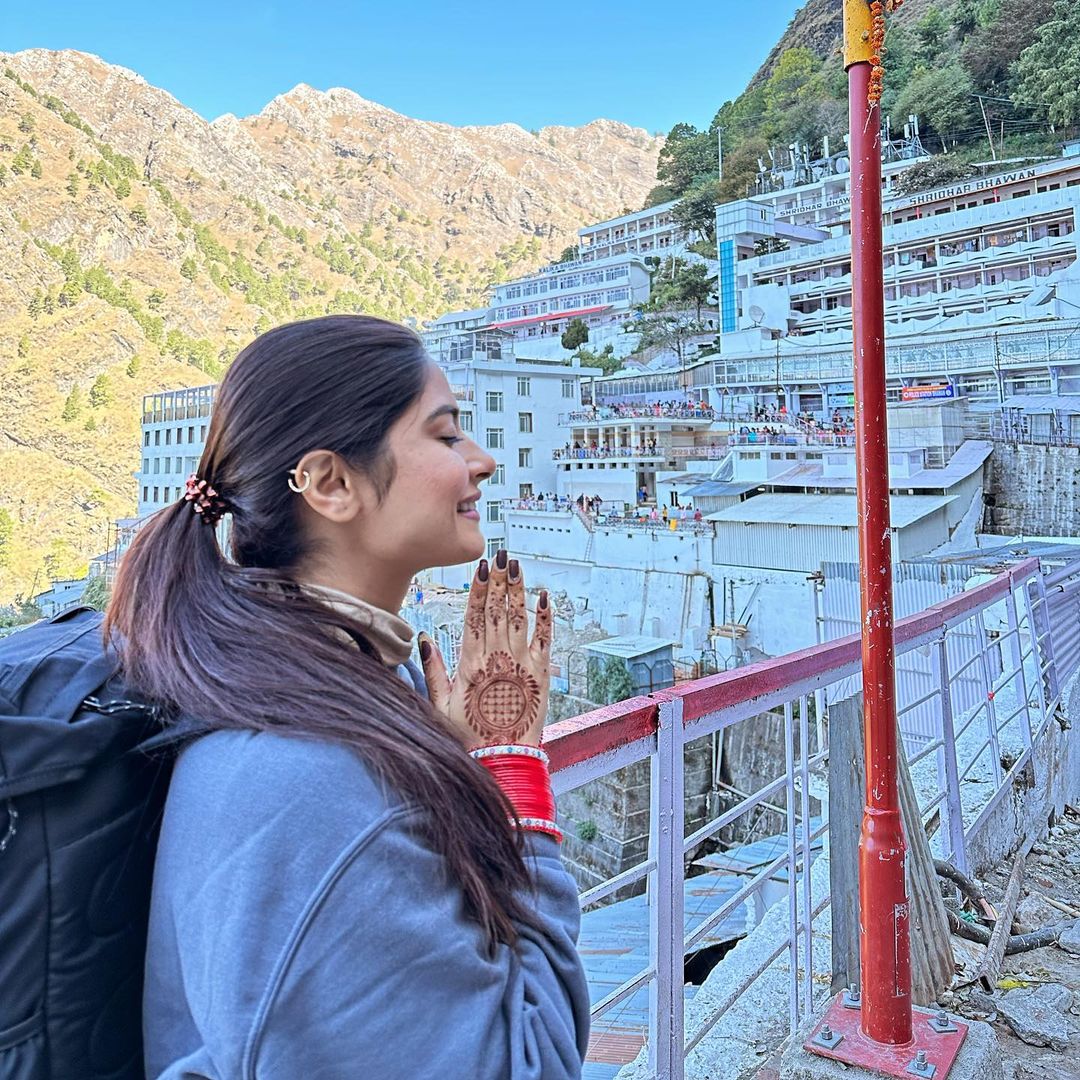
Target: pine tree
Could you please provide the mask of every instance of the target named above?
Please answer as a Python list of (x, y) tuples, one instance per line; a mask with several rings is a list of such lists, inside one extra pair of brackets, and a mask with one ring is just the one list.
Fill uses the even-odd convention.
[(116, 182), (114, 186), (114, 191), (117, 197), (121, 199), (127, 198), (131, 192), (131, 187), (130, 183), (126, 177), (121, 176)]
[(71, 172), (67, 178), (67, 185), (66, 189), (68, 194), (74, 198), (78, 196), (79, 192), (79, 182), (80, 178), (78, 172)]
[(41, 179), (43, 175), (43, 167), (40, 159), (35, 159), (31, 168), (31, 176), (35, 179)]
[(83, 429), (89, 432), (96, 431), (97, 427), (96, 421), (93, 415), (88, 417)]
[(30, 351), (30, 340), (27, 334), (22, 334), (18, 340), (17, 347), (17, 356), (20, 358), (28, 358)]
[(191, 281), (195, 280), (197, 273), (197, 266), (194, 259), (190, 257), (182, 261), (180, 271), (181, 275)]
[(148, 215), (145, 205), (139, 204), (132, 207), (129, 212), (129, 216), (136, 225), (145, 226), (148, 224)]
[(37, 319), (41, 314), (43, 307), (43, 295), (40, 289), (35, 290), (27, 306), (28, 313), (33, 319)]
[(78, 417), (82, 410), (83, 404), (81, 391), (78, 386), (74, 386), (66, 399), (61, 416), (62, 419), (69, 422), (74, 421)]
[(26, 112), (21, 117), (18, 126), (20, 132), (28, 134), (34, 131), (35, 127), (35, 121), (32, 113)]
[(137, 375), (142, 365), (141, 358), (135, 353), (130, 359), (126, 368), (126, 373), (128, 377), (134, 379)]
[(34, 164), (34, 156), (29, 146), (25, 143), (11, 163), (11, 172), (15, 175), (20, 175), (31, 170)]
[(96, 378), (91, 388), (89, 396), (90, 404), (94, 409), (105, 407), (112, 403), (113, 396), (110, 382), (107, 375), (103, 373)]

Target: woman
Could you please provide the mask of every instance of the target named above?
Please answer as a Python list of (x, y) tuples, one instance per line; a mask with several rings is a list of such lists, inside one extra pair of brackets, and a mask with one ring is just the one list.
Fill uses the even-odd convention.
[[(334, 316), (283, 326), (261, 336), (238, 356), (219, 389), (204, 453), (183, 499), (162, 511), (139, 533), (121, 568), (108, 619), (130, 681), (181, 718), (191, 739), (175, 766), (157, 854), (143, 1006), (147, 1073), (155, 1079), (290, 1080), (370, 1077), (555, 1078), (579, 1076), (587, 1040), (589, 996), (575, 948), (579, 914), (575, 885), (562, 866), (545, 756), (537, 749), (547, 705), (552, 610), (542, 593), (530, 641), (521, 569), (501, 551), (492, 567), (481, 561), (470, 591), (459, 668), (451, 681), (431, 640), (419, 643), (427, 680), (409, 662), (411, 630), (396, 614), (413, 577), (424, 568), (472, 561), (485, 551), (475, 501), (496, 463), (461, 431), (450, 387), (411, 330), (372, 317)], [(214, 523), (230, 514), (229, 561), (219, 549)]]

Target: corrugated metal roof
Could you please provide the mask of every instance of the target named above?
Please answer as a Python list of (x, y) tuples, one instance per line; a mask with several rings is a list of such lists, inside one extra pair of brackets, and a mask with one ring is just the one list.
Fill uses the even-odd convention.
[[(940, 489), (950, 487), (966, 479), (981, 468), (994, 449), (990, 441), (967, 440), (958, 449), (943, 469), (922, 469), (907, 476), (890, 471), (889, 485), (896, 488), (925, 489)], [(837, 477), (824, 476), (822, 464), (813, 462), (804, 462), (769, 478), (765, 483), (773, 487), (801, 487), (850, 488), (855, 487), (854, 454), (851, 450), (852, 473)], [(826, 453), (846, 453), (844, 449), (825, 448)], [(893, 447), (894, 452), (901, 452), (907, 448)]]
[(757, 482), (751, 483), (728, 482), (719, 480), (710, 480), (687, 489), (682, 494), (686, 497), (727, 496), (738, 496), (762, 486)]
[[(856, 496), (850, 495), (787, 494), (763, 494), (723, 510), (705, 516), (705, 520), (719, 522), (855, 527), (858, 521)], [(890, 501), (893, 528), (903, 528), (952, 503), (957, 496), (917, 496), (893, 496)]]

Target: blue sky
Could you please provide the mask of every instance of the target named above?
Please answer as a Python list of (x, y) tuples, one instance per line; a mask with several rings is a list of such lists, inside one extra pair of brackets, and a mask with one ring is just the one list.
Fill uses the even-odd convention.
[(706, 126), (721, 103), (741, 91), (803, 0), (683, 0), (679, 4), (550, 0), (545, 3), (427, 0), (339, 3), (258, 3), (196, 0), (158, 6), (119, 0), (101, 4), (40, 2), (9, 5), (0, 22), (0, 51), (34, 47), (80, 49), (133, 69), (208, 119), (226, 112), (247, 116), (301, 81), (322, 89), (341, 85), (409, 116), (458, 124), (516, 122), (529, 129), (551, 124), (580, 124), (601, 116), (664, 132), (681, 120)]

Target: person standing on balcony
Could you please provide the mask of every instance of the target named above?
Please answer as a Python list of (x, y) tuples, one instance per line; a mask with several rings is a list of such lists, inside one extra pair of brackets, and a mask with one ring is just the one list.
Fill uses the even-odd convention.
[[(412, 631), (398, 614), (412, 578), (426, 568), (472, 561), (485, 553), (476, 500), (497, 463), (462, 432), (450, 387), (411, 329), (373, 318), (341, 315), (294, 323), (267, 332), (240, 353), (220, 385), (204, 453), (183, 497), (154, 516), (136, 538), (120, 569), (106, 625), (119, 650), (127, 682), (161, 704), (186, 742), (175, 764), (158, 846), (148, 938), (143, 1018), (146, 1074), (154, 1080), (199, 1076), (267, 1080), (446, 1077), (492, 1080), (560, 1080), (580, 1077), (589, 1028), (589, 994), (576, 949), (580, 910), (575, 883), (562, 864), (546, 757), (538, 746), (547, 708), (552, 610), (541, 592), (530, 639), (521, 567), (502, 550), (491, 565), (481, 559), (470, 589), (458, 669), (451, 681), (431, 640), (419, 640), (424, 674), (410, 662)], [(229, 515), (228, 558), (219, 546), (217, 522)]]

